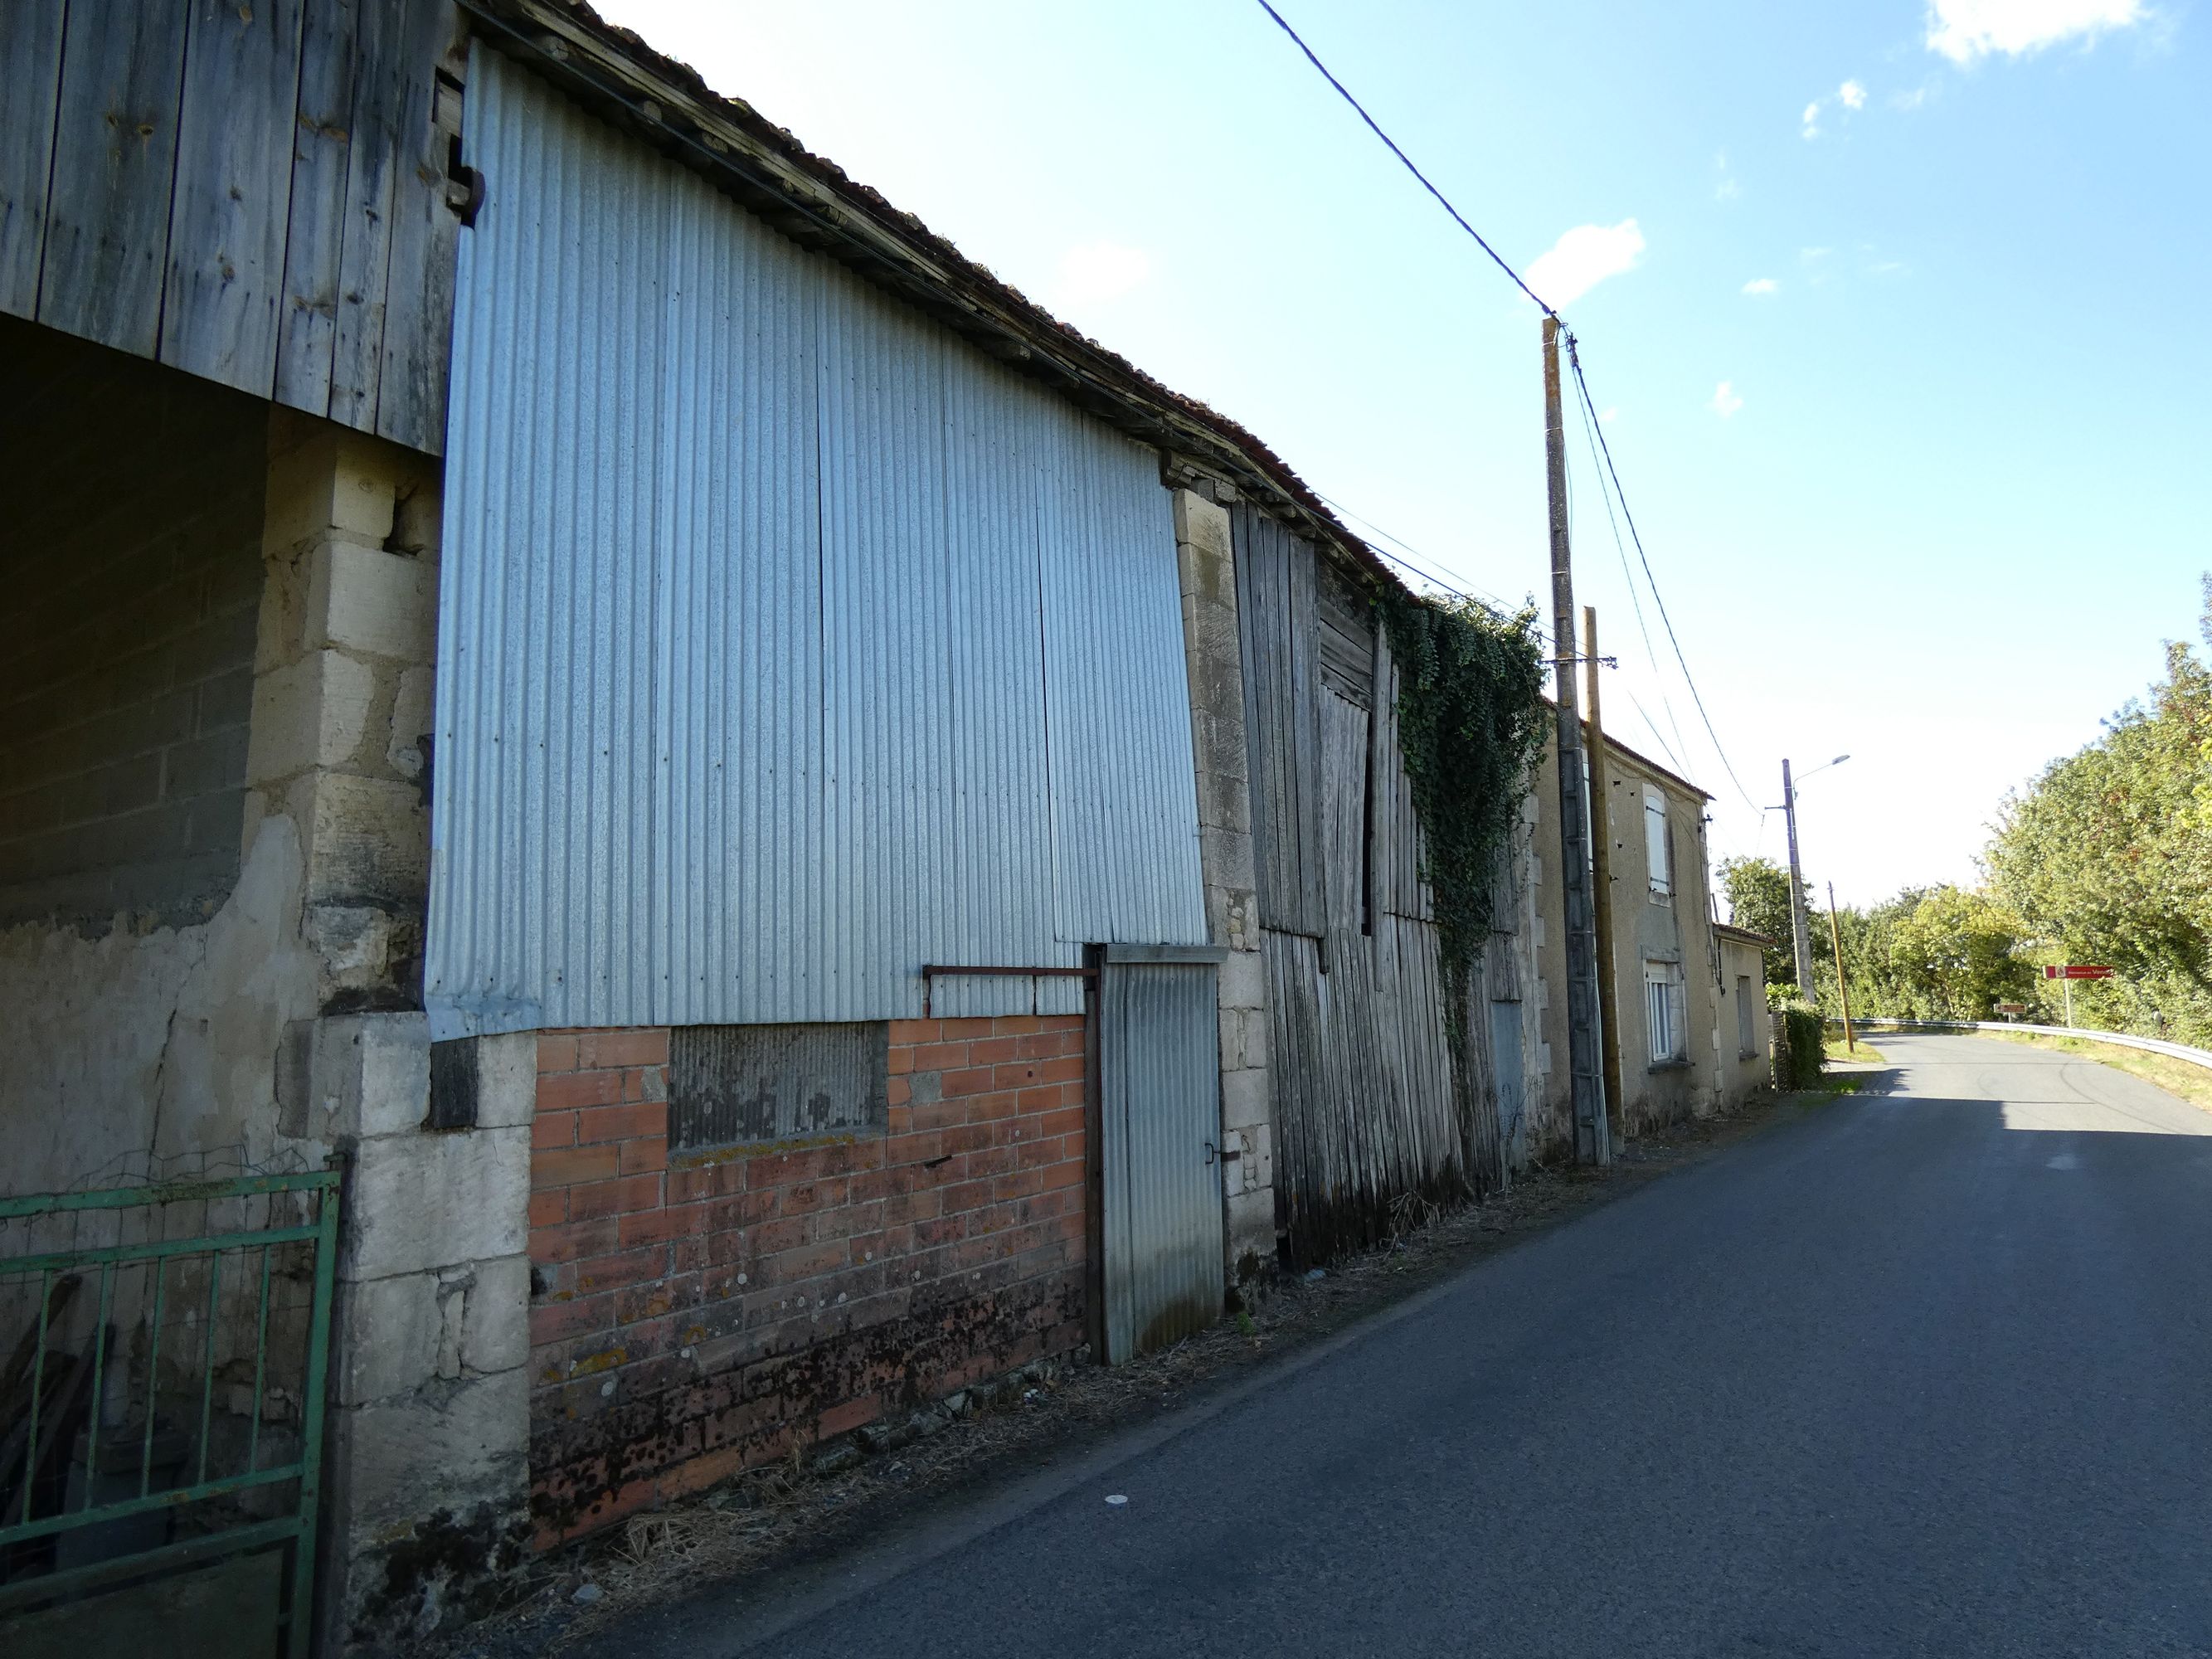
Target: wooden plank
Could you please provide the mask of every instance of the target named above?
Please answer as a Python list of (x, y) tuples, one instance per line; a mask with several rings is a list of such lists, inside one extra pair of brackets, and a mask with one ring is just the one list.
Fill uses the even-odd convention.
[(1398, 673), (1384, 643), (1377, 650), (1380, 679), (1378, 700), (1386, 713), (1387, 730), (1380, 742), (1377, 766), (1388, 781), (1376, 795), (1375, 833), (1378, 862), (1388, 873), (1378, 884), (1384, 908), (1398, 915), (1426, 921), (1433, 918), (1432, 896), (1420, 872), (1421, 838), (1410, 778), (1406, 772), (1397, 724)]
[(1331, 561), (1322, 560), (1319, 566), (1319, 665), (1324, 686), (1365, 709), (1373, 707), (1375, 640), (1378, 630), (1371, 605)]
[(328, 416), (357, 429), (374, 432), (384, 356), (384, 327), (404, 83), (407, 78), (405, 12), (389, 0), (371, 0), (354, 11), (344, 185), (340, 213), (338, 262), (333, 292), (334, 315), (329, 378)]
[(1288, 581), (1288, 642), (1291, 678), (1285, 688), (1293, 737), (1288, 753), (1292, 815), (1298, 838), (1297, 915), (1307, 929), (1318, 933), (1325, 930), (1327, 915), (1324, 872), (1325, 845), (1322, 826), (1322, 744), (1317, 643), (1316, 554), (1311, 544), (1294, 536), (1289, 538)]
[(292, 174), (291, 161), (301, 67), (302, 0), (191, 0), (160, 349), (161, 362), (204, 378), (266, 398), (273, 385)]
[[(340, 262), (352, 146), (356, 35), (363, 23), (358, 0), (308, 0), (304, 15), (299, 84), (291, 138), (289, 203), (272, 386), (275, 400), (316, 415), (328, 412), (336, 343)], [(371, 3), (369, 27), (386, 9)]]
[(1369, 713), (1329, 689), (1320, 693), (1322, 763), (1318, 785), (1325, 817), (1323, 879), (1326, 923), (1334, 967), (1343, 936), (1361, 938), (1365, 921), (1365, 838)]
[(37, 319), (44, 324), (142, 357), (154, 357), (158, 343), (184, 64), (186, 10), (180, 0), (116, 0), (72, 5), (67, 21)]
[(459, 222), (445, 198), (451, 139), (458, 129), (457, 109), (442, 129), (438, 70), (444, 69), (458, 85), (465, 70), (465, 29), (453, 0), (404, 0), (399, 58), (403, 69), (392, 206), (392, 234), (382, 330), (382, 354), (374, 430), (381, 436), (426, 453), (442, 453)]
[(0, 101), (0, 313), (30, 319), (35, 313), (40, 261), (45, 242), (56, 115), (59, 91), (66, 0), (10, 0), (0, 8), (0, 86), (7, 94)]

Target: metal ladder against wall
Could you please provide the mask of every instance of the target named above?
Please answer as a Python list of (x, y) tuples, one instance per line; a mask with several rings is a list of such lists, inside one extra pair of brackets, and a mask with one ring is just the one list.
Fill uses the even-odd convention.
[(194, 1607), (228, 1654), (307, 1656), (341, 1176), (331, 1170), (0, 1199), (0, 1650), (18, 1653), (73, 1650), (85, 1637), (154, 1627), (168, 1653), (191, 1652)]
[(1227, 951), (1216, 946), (1119, 945), (1097, 949), (1105, 1358), (1116, 1364), (1207, 1328), (1222, 1316), (1224, 1283), (1217, 975)]

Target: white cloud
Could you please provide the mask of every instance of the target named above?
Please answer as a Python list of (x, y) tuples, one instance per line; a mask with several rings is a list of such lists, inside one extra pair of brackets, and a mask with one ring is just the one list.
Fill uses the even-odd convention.
[(1717, 179), (1714, 192), (1716, 201), (1725, 202), (1735, 200), (1741, 194), (1740, 185), (1730, 170), (1727, 152), (1723, 150), (1717, 154), (1715, 163)]
[(1863, 108), (1867, 101), (1867, 93), (1863, 85), (1854, 79), (1847, 79), (1839, 88), (1838, 95), (1847, 110), (1855, 112)]
[(1743, 285), (1741, 291), (1744, 295), (1758, 296), (1771, 295), (1778, 291), (1779, 284), (1774, 279), (1767, 277), (1759, 277), (1747, 282)]
[(1889, 100), (1893, 107), (1901, 112), (1909, 112), (1920, 108), (1929, 96), (1929, 89), (1924, 86), (1910, 91), (1893, 94)]
[(1821, 108), (1821, 100), (1816, 100), (1806, 106), (1802, 117), (1802, 135), (1808, 141), (1818, 137), (1820, 130), (1818, 122)]
[(1808, 264), (1815, 264), (1829, 256), (1833, 250), (1826, 246), (1809, 246), (1800, 249), (1800, 261)]
[(1731, 382), (1723, 380), (1718, 383), (1709, 406), (1723, 419), (1729, 418), (1743, 407), (1743, 399), (1735, 392)]
[(1930, 0), (1926, 19), (1928, 48), (1962, 65), (1988, 54), (2022, 55), (2075, 38), (2088, 43), (2107, 30), (2133, 26), (2150, 15), (2141, 0)]
[(1613, 227), (1583, 225), (1565, 232), (1553, 247), (1533, 261), (1525, 273), (1529, 288), (1555, 308), (1569, 306), (1607, 278), (1634, 269), (1640, 262), (1647, 244), (1635, 218), (1629, 218)]
[(1609, 424), (1614, 422), (1619, 413), (1617, 406), (1609, 406), (1600, 412), (1598, 418), (1600, 424)]
[(1118, 298), (1146, 283), (1152, 274), (1151, 257), (1142, 250), (1103, 240), (1071, 248), (1061, 256), (1053, 293), (1054, 304), (1065, 307), (1079, 307)]

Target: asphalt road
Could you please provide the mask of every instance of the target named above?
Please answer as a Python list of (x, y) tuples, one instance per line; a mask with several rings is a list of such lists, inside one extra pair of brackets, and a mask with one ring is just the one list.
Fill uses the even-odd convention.
[(1893, 1091), (1835, 1101), (1476, 1266), (1412, 1309), (1230, 1398), (794, 1584), (788, 1596), (706, 1597), (656, 1619), (627, 1651), (713, 1656), (1268, 1655), (2212, 1655), (2212, 1117), (2121, 1073), (2045, 1052), (1976, 1038), (1884, 1036)]

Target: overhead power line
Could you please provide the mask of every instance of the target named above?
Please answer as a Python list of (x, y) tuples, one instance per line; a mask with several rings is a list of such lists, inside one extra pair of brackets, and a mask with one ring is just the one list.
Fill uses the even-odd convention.
[[(1614, 541), (1625, 584), (1660, 700), (1676, 744), (1683, 754), (1689, 750), (1665, 686), (1633, 574), (1628, 561), (1626, 544), (1620, 534), (1619, 516), (1614, 513), (1613, 498), (1600, 471), (1598, 480), (1612, 538)], [(1587, 406), (1581, 407), (1590, 460), (1594, 469), (1600, 464), (1595, 427)], [(1681, 760), (1673, 762), (1679, 769), (1684, 769)]]
[(1496, 265), (1547, 315), (1560, 323), (1582, 403), (1595, 432), (1613, 497), (1617, 499), (1677, 661), (1723, 769), (1747, 805), (1758, 806), (1739, 779), (1722, 745), (1689, 669), (1658, 589), (1600, 425), (1578, 356), (1576, 337), (1555, 309), (1538, 295), (1380, 125), (1268, 0), (1256, 2), (1376, 137)]
[[(1362, 540), (1373, 552), (1454, 596), (1488, 606), (1502, 616), (1511, 617), (1520, 609), (1497, 594), (1468, 585), (1462, 586), (1463, 580), (1441, 574), (1443, 563), (1344, 504), (1316, 489), (1316, 495), (1334, 511), (1400, 550), (1398, 554), (1363, 536)], [(1549, 631), (1532, 621), (1531, 632), (1548, 642)]]
[(1579, 361), (1575, 339), (1570, 333), (1567, 339), (1569, 361), (1587, 416), (1595, 434), (1606, 471), (1636, 550), (1656, 608), (1692, 697), (1724, 770), (1747, 806), (1758, 811), (1758, 805), (1745, 788), (1729, 759), (1692, 677), (1652, 572), (1600, 422)]
[(1267, 0), (1257, 0), (1261, 8), (1395, 157), (1527, 297), (1548, 315), (1557, 318), (1558, 313), (1530, 289), (1511, 265), (1493, 248), (1383, 130)]

